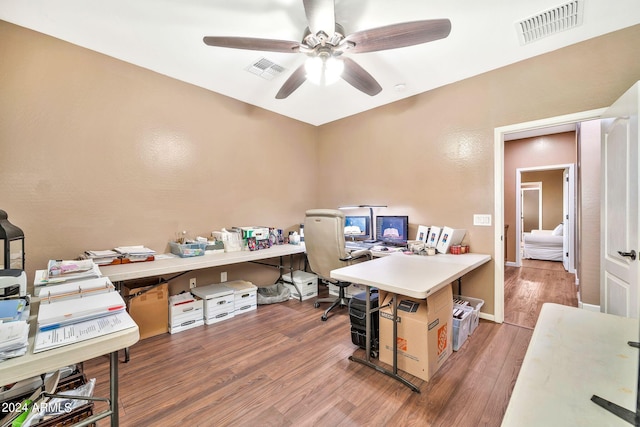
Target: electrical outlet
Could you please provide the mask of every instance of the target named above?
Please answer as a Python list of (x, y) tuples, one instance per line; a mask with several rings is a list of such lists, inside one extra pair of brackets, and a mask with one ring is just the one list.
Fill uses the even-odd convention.
[(192, 289), (196, 287), (196, 278), (191, 278), (189, 281), (190, 289)]
[(227, 272), (221, 272), (220, 278), (221, 276), (221, 282), (226, 282), (227, 280)]

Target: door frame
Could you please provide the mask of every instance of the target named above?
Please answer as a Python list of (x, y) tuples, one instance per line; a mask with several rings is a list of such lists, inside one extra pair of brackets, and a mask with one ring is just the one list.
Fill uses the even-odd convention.
[(548, 127), (599, 119), (606, 109), (602, 108), (570, 114), (494, 128), (494, 135), (494, 258), (494, 303), (494, 314), (492, 320), (490, 315), (486, 318), (502, 324), (504, 320), (504, 214), (504, 136), (510, 133), (542, 129)]
[[(563, 203), (568, 202), (568, 218), (563, 218), (563, 225), (569, 222), (569, 226), (564, 230), (564, 234), (568, 242), (566, 249), (568, 249), (569, 256), (568, 263), (564, 263), (565, 257), (563, 253), (563, 265), (567, 265), (566, 271), (570, 273), (575, 273), (575, 241), (577, 221), (576, 214), (577, 214), (575, 192), (575, 185), (576, 181), (575, 172), (576, 168), (574, 163), (550, 165), (536, 167), (520, 168), (516, 168), (516, 188), (521, 188), (521, 173), (526, 172), (556, 170), (568, 171), (569, 179), (568, 191), (565, 193), (563, 184)], [(516, 218), (519, 218), (521, 207), (520, 193), (516, 191)], [(518, 236), (518, 245), (521, 245), (521, 236), (522, 232), (521, 225), (521, 221), (516, 221), (516, 236)], [(515, 264), (511, 264), (516, 267), (521, 267), (522, 263), (522, 255), (518, 249), (516, 252)]]
[(516, 179), (516, 188), (520, 190), (516, 196), (516, 217), (518, 224), (516, 224), (516, 232), (518, 237), (518, 241), (521, 242), (522, 238), (524, 219), (523, 207), (524, 201), (524, 191), (538, 191), (538, 229), (542, 229), (542, 219), (543, 207), (542, 202), (543, 198), (542, 187), (542, 182), (522, 182), (520, 169), (519, 171), (518, 169)]

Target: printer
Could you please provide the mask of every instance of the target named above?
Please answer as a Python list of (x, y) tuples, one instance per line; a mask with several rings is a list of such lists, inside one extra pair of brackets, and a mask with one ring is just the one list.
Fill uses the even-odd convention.
[(5, 269), (0, 271), (0, 298), (12, 296), (26, 296), (27, 292), (27, 279), (26, 274), (23, 270), (15, 269)]

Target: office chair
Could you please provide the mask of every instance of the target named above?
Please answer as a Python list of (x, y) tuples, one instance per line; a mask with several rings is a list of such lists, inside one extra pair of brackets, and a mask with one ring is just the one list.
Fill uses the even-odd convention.
[(346, 253), (344, 236), (345, 216), (342, 211), (329, 209), (314, 209), (306, 211), (304, 227), (305, 244), (307, 257), (311, 270), (323, 280), (339, 287), (339, 294), (337, 298), (320, 298), (315, 301), (315, 308), (320, 307), (320, 303), (328, 302), (333, 303), (325, 311), (320, 320), (326, 321), (330, 311), (337, 307), (343, 307), (348, 305), (348, 299), (345, 295), (345, 288), (352, 283), (337, 280), (330, 277), (330, 271), (348, 265), (357, 259), (371, 259), (371, 252), (367, 250), (356, 251), (350, 254)]

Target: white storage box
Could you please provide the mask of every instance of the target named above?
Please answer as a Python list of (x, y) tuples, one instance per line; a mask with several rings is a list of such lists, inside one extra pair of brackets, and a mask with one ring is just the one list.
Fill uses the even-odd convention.
[(184, 331), (204, 324), (203, 319), (203, 300), (193, 295), (189, 292), (180, 294), (169, 297), (169, 332), (172, 334)]
[(221, 284), (214, 284), (195, 288), (191, 292), (204, 299), (204, 322), (208, 325), (215, 323), (234, 317), (234, 308), (235, 296), (233, 290)]
[(175, 324), (173, 320), (182, 321), (177, 319), (203, 318), (203, 300), (188, 292), (182, 294), (174, 295), (169, 298), (169, 325)]
[(234, 313), (237, 315), (249, 311), (257, 309), (257, 287), (250, 282), (239, 280), (221, 283), (226, 287), (232, 289), (234, 292)]
[(204, 322), (201, 318), (197, 320), (191, 320), (180, 323), (182, 324), (177, 324), (170, 327), (169, 330), (170, 333), (173, 334), (177, 333), (200, 326), (204, 326)]
[(460, 348), (466, 341), (468, 337), (471, 318), (473, 310), (471, 307), (455, 305), (454, 308), (454, 312), (458, 309), (463, 311), (461, 318), (453, 317), (453, 350), (457, 352)]
[[(359, 284), (352, 284), (345, 288), (345, 298), (351, 298), (357, 294), (366, 291), (366, 286)], [(328, 287), (330, 295), (339, 296), (339, 287), (336, 285), (330, 283)]]
[[(470, 322), (469, 334), (470, 336), (479, 325), (479, 316), (481, 308), (484, 304), (484, 300), (465, 296), (454, 295), (454, 304), (462, 305), (466, 305), (474, 309), (473, 310)], [(455, 301), (463, 301), (466, 303), (460, 304)]]
[[(318, 295), (318, 279), (317, 275), (298, 270), (293, 272), (293, 283), (291, 279), (291, 273), (284, 274), (282, 277), (284, 282), (284, 285), (288, 287), (290, 291), (290, 299), (306, 300)], [(295, 285), (297, 285), (297, 290)]]
[(466, 233), (466, 229), (455, 229), (445, 226), (442, 230), (438, 242), (436, 246), (437, 251), (444, 254), (448, 252), (450, 247), (454, 245), (459, 245), (462, 241)]

